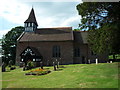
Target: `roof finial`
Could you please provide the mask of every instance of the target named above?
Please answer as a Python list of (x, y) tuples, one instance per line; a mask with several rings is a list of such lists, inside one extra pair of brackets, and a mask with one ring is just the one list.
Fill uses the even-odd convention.
[(33, 4), (32, 7), (33, 9)]

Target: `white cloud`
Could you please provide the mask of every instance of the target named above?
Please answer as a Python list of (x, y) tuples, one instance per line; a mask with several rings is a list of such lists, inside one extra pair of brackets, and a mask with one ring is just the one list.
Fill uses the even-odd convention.
[[(76, 27), (78, 25), (81, 18), (82, 17), (76, 16), (72, 16), (74, 17), (69, 17), (69, 18), (63, 21), (63, 24), (62, 22), (60, 26), (67, 26), (72, 25), (70, 26), (75, 27), (73, 26), (75, 22), (75, 25), (77, 21), (77, 23)], [(71, 23), (72, 23), (72, 24), (71, 25)]]
[(0, 5), (0, 17), (2, 17), (11, 22), (14, 23), (20, 24), (24, 22), (27, 17), (27, 16), (29, 12), (28, 9), (29, 11), (29, 7), (26, 5), (17, 1), (18, 0), (9, 0), (11, 1), (5, 0), (1, 0)]
[[(10, 22), (9, 23), (13, 24), (12, 23), (15, 23), (15, 25), (18, 25), (19, 26), (19, 25), (23, 25), (25, 20), (27, 19), (33, 4), (34, 10), (35, 10), (36, 19), (37, 19), (37, 21), (40, 28), (42, 27), (42, 28), (44, 27), (45, 29), (46, 27), (60, 27), (60, 26), (65, 27), (65, 26), (72, 26), (72, 27), (75, 27), (78, 26), (79, 23), (81, 18), (79, 15), (77, 15), (77, 10), (76, 10), (76, 6), (78, 3), (81, 2), (81, 0), (77, 2), (74, 2), (74, 0), (71, 0), (69, 1), (70, 3), (67, 2), (64, 2), (64, 0), (62, 0), (62, 1), (58, 0), (58, 2), (56, 2), (57, 0), (55, 1), (55, 0), (53, 0), (48, 2), (39, 2), (39, 0), (37, 1), (37, 0), (34, 1), (34, 0), (10, 0), (9, 2), (8, 0), (1, 0), (1, 2), (0, 2), (0, 17), (3, 17), (5, 19)], [(5, 27), (2, 28), (1, 31), (2, 29), (6, 31), (5, 29), (8, 29), (5, 21), (4, 24), (3, 24)], [(9, 30), (12, 28), (12, 27), (9, 27), (10, 29)], [(73, 1), (73, 3), (71, 2), (70, 1)], [(13, 27), (16, 27), (16, 26), (13, 26)], [(67, 0), (65, 0), (65, 1), (67, 1)], [(75, 0), (75, 1), (77, 1), (77, 0)], [(27, 2), (29, 2), (27, 3)], [(40, 1), (41, 1), (41, 0)], [(46, 0), (47, 1), (47, 0)], [(6, 25), (6, 26), (5, 25)], [(12, 26), (12, 25), (11, 25)], [(2, 34), (1, 35), (2, 35)]]

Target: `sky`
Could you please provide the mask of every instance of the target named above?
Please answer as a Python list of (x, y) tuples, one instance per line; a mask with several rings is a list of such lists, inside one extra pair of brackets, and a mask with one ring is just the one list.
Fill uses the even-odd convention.
[(78, 24), (80, 23), (81, 17), (82, 16), (78, 15), (78, 10), (77, 12), (76, 5), (83, 2), (80, 0), (8, 0), (0, 0), (0, 38), (13, 28), (17, 26), (24, 26), (24, 21), (27, 19), (32, 8), (33, 6), (35, 14), (38, 24), (38, 28), (56, 27), (72, 27), (74, 29), (78, 28)]

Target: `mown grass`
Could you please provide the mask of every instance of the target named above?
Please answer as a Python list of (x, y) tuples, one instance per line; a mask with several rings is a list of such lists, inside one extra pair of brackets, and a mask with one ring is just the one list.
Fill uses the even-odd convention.
[(118, 63), (101, 63), (97, 65), (95, 64), (80, 64), (68, 65), (64, 65), (65, 68), (59, 68), (61, 69), (57, 71), (53, 71), (53, 70), (53, 67), (43, 67), (45, 68), (49, 68), (52, 72), (46, 75), (36, 76), (28, 76), (24, 75), (24, 74), (29, 71), (22, 71), (22, 68), (18, 68), (15, 70), (8, 72), (3, 72), (2, 75), (2, 87), (5, 88), (118, 88)]

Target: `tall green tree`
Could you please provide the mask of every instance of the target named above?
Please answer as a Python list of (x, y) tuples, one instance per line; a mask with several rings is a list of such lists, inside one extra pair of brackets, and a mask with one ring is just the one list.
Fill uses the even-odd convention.
[(24, 30), (24, 27), (20, 26), (13, 28), (4, 36), (3, 35), (2, 42), (2, 62), (5, 62), (7, 65), (9, 61), (12, 60), (14, 65), (15, 63), (16, 51), (17, 39), (21, 34)]
[(120, 29), (119, 31), (120, 25), (120, 16), (119, 18), (120, 12), (119, 13), (120, 9), (120, 2), (83, 2), (82, 4), (78, 4), (77, 6), (77, 10), (78, 10), (80, 16), (81, 14), (82, 18), (80, 26), (81, 29), (88, 30), (89, 32), (88, 41), (92, 49), (95, 53), (104, 53), (102, 52), (107, 51), (111, 54), (116, 54), (120, 53)]
[(119, 22), (120, 18), (119, 19), (120, 11), (119, 13), (120, 9), (119, 5), (120, 7), (120, 2), (84, 2), (82, 3), (77, 5), (77, 9), (80, 16), (81, 14), (82, 18), (81, 23), (83, 24), (80, 24), (80, 28), (83, 29), (83, 28), (86, 29), (90, 30), (97, 29), (97, 28), (102, 26), (103, 24), (104, 26), (104, 23)]

